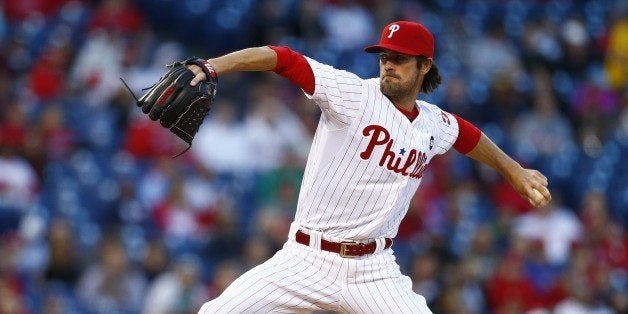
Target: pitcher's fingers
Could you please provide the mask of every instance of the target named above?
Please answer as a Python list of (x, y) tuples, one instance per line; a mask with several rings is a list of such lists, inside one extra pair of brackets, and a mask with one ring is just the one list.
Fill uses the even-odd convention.
[(538, 171), (535, 172), (535, 173), (537, 176), (539, 178), (547, 185), (548, 180), (547, 177), (540, 172)]
[(537, 198), (533, 196), (527, 196), (527, 201), (533, 206), (537, 208), (542, 206), (542, 200)]
[(204, 73), (200, 67), (194, 64), (191, 64), (186, 67), (196, 76), (190, 81), (190, 86), (196, 86), (199, 82), (204, 81), (206, 77)]
[(547, 202), (551, 201), (552, 198), (548, 188), (545, 186), (541, 186), (543, 187), (538, 187), (537, 190), (542, 194), (544, 198)]
[(535, 207), (541, 207), (543, 203), (543, 199), (541, 195), (539, 194), (533, 194), (537, 192), (533, 192), (531, 196), (530, 194), (527, 198), (529, 203)]
[(200, 73), (196, 73), (195, 77), (190, 81), (190, 85), (192, 86), (196, 86), (199, 82), (203, 81), (206, 79), (206, 75), (201, 71)]

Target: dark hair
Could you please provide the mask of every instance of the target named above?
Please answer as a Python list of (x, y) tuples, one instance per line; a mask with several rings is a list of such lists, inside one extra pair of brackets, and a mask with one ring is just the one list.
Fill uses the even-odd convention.
[[(426, 74), (422, 83), (421, 88), (421, 92), (426, 93), (430, 93), (436, 89), (440, 85), (441, 81), (441, 77), (438, 68), (434, 62), (432, 62), (431, 68)], [(426, 57), (422, 56), (417, 56), (417, 67), (421, 67), (421, 66), (427, 59)]]

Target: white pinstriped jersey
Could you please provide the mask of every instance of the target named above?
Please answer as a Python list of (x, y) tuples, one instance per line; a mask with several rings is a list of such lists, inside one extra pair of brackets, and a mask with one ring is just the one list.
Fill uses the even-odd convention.
[[(314, 100), (323, 112), (312, 145), (301, 188), (296, 216), (286, 243), (271, 259), (248, 271), (237, 279), (218, 297), (204, 304), (198, 314), (219, 313), (293, 313), (316, 310), (350, 313), (431, 313), (424, 298), (413, 291), (411, 279), (401, 273), (392, 250), (384, 248), (384, 237), (393, 238), (413, 196), (420, 183), (424, 169), (431, 158), (450, 149), (458, 136), (458, 125), (455, 117), (426, 102), (416, 101), (420, 115), (411, 123), (379, 90), (379, 79), (363, 80), (349, 72), (338, 70), (307, 58), (315, 78)], [(339, 243), (344, 240), (377, 243), (374, 253), (352, 258), (345, 258), (339, 253), (322, 250), (321, 238)], [(297, 228), (310, 234), (310, 245), (295, 240)]]
[(449, 150), (458, 137), (458, 121), (450, 114), (427, 102), (417, 101), (419, 116), (411, 122), (380, 91), (378, 78), (364, 80), (352, 73), (334, 68), (306, 57), (315, 77), (315, 90), (312, 96), (307, 95), (316, 102), (322, 111), (321, 118), (312, 145), (301, 188), (295, 220), (295, 224), (336, 238), (361, 241), (387, 237), (394, 238), (400, 223), (407, 211), (409, 203), (420, 183), (423, 171), (432, 158)]

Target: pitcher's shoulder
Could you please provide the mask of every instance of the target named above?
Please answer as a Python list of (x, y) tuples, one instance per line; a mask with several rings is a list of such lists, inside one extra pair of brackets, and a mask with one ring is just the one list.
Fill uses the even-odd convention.
[(419, 108), (421, 113), (426, 112), (432, 113), (435, 114), (440, 114), (443, 110), (438, 106), (429, 102), (421, 100), (417, 100), (417, 104)]

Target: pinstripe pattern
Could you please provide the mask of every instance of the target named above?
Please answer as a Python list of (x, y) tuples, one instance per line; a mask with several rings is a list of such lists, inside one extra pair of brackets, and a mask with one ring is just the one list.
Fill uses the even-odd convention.
[(410, 279), (400, 273), (391, 250), (386, 250), (367, 257), (352, 259), (342, 258), (337, 254), (316, 250), (289, 240), (280, 251), (268, 261), (254, 268), (236, 280), (217, 298), (204, 304), (198, 314), (221, 313), (295, 313), (319, 310), (349, 313), (431, 313), (427, 306), (423, 297), (413, 292)]
[(290, 313), (318, 310), (352, 313), (431, 313), (423, 297), (413, 292), (410, 279), (401, 274), (391, 249), (379, 250), (373, 254), (351, 259), (294, 242), (294, 232), (300, 229), (309, 230), (327, 240), (338, 242), (345, 240), (370, 242), (377, 239), (394, 238), (412, 197), (421, 182), (422, 172), (433, 157), (449, 150), (457, 138), (458, 126), (455, 118), (432, 104), (417, 100), (420, 115), (412, 123), (379, 91), (379, 79), (362, 80), (353, 74), (308, 59), (315, 76), (315, 93), (311, 97), (323, 112), (312, 145), (302, 184), (295, 218), (288, 241), (280, 251), (268, 261), (252, 269), (236, 280), (217, 298), (203, 305), (199, 313)]

